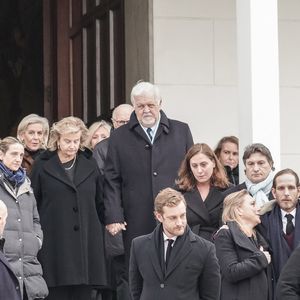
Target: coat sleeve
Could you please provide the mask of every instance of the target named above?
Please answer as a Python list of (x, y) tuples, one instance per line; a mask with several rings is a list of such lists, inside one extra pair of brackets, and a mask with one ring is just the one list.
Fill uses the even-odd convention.
[(103, 193), (103, 176), (97, 168), (98, 177), (97, 175), (96, 180), (96, 208), (99, 219), (102, 224), (104, 224), (104, 212)]
[(104, 195), (105, 217), (105, 224), (120, 223), (124, 223), (124, 217), (122, 205), (122, 188), (121, 167), (119, 155), (118, 150), (118, 141), (112, 133), (109, 144), (107, 156), (105, 164), (104, 179)]
[(129, 265), (129, 284), (130, 292), (132, 299), (133, 300), (139, 300), (142, 292), (143, 284), (143, 280), (141, 274), (140, 274), (136, 259), (136, 249), (135, 240), (132, 241), (130, 260)]
[(220, 298), (221, 281), (220, 274), (220, 269), (218, 261), (216, 256), (215, 245), (211, 244), (206, 258), (205, 263), (202, 274), (200, 278), (199, 284), (200, 298), (202, 300), (219, 300)]
[(189, 127), (187, 124), (187, 147), (186, 152), (189, 150), (192, 145), (194, 145), (193, 138)]
[(106, 146), (107, 148), (107, 141), (102, 141), (96, 145), (93, 152), (93, 157), (94, 157), (96, 161), (101, 174), (103, 175), (104, 173), (104, 168), (107, 152)]
[(40, 179), (41, 161), (40, 162), (39, 157), (34, 164), (31, 172), (31, 176), (30, 178), (31, 182), (31, 186), (33, 190), (35, 198), (37, 205), (37, 207), (39, 207), (41, 202), (42, 192), (41, 194)]
[(39, 240), (40, 244), (40, 248), (42, 245), (43, 237), (43, 233), (41, 228), (39, 215), (38, 211), (35, 197), (33, 193), (32, 194), (33, 208), (33, 229), (36, 235)]
[(300, 258), (300, 249), (298, 246), (294, 251), (286, 264), (282, 270), (277, 284), (276, 291), (276, 295), (278, 300), (283, 299), (294, 300), (298, 300), (300, 297), (300, 266), (299, 262)]
[(240, 261), (237, 250), (238, 246), (234, 244), (230, 231), (227, 229), (221, 229), (218, 233), (215, 240), (216, 252), (220, 263), (221, 273), (224, 278), (230, 282), (235, 283), (244, 279), (249, 278), (259, 273), (268, 266), (268, 262), (265, 256), (262, 252), (258, 250), (252, 253), (249, 252), (249, 257)]

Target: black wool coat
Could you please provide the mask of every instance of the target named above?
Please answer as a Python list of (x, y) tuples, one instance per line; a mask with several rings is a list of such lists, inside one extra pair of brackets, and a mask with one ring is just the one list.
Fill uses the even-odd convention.
[(153, 209), (154, 199), (159, 191), (167, 187), (174, 186), (180, 164), (186, 153), (193, 143), (192, 135), (187, 124), (174, 120), (169, 120), (161, 110), (161, 119), (152, 145), (143, 129), (140, 125), (133, 111), (129, 123), (113, 131), (109, 139), (109, 143), (104, 174), (105, 178), (104, 189), (105, 219), (106, 224), (117, 223), (127, 221), (127, 230), (123, 232), (124, 239), (125, 253), (128, 259), (131, 240), (135, 237), (141, 235), (150, 233), (156, 227), (156, 223), (153, 213)]
[(282, 271), (279, 278), (276, 289), (276, 295), (278, 300), (300, 300), (300, 262), (299, 264), (300, 258), (300, 246), (294, 250), (294, 251), (287, 262)]
[(219, 300), (220, 290), (220, 274), (219, 265), (216, 257), (214, 244), (196, 235), (188, 228), (183, 236), (177, 237), (173, 248), (171, 254), (167, 268), (165, 267), (164, 258), (164, 252), (162, 232), (162, 226), (158, 225), (152, 233), (147, 235), (135, 238), (132, 243), (129, 271), (129, 284), (132, 300), (215, 300)]
[(43, 267), (44, 276), (49, 287), (72, 285), (106, 285), (106, 274), (103, 237), (103, 226), (101, 222), (101, 214), (103, 213), (102, 180), (92, 153), (86, 150), (85, 152), (78, 151), (73, 183), (69, 178), (62, 165), (56, 152), (46, 151), (36, 160), (31, 175), (32, 185), (37, 202), (40, 217), (40, 221), (44, 234), (44, 241), (39, 257)]
[(184, 195), (187, 205), (187, 220), (189, 225), (195, 233), (204, 238), (208, 240), (213, 241), (213, 235), (219, 228), (221, 224), (221, 219), (223, 208), (223, 203), (224, 197), (222, 193), (222, 189), (215, 187), (211, 187), (208, 195), (204, 202), (199, 192), (196, 187), (190, 191), (185, 192)]
[[(243, 233), (235, 222), (228, 222), (229, 229), (221, 229), (217, 234), (215, 238), (216, 253), (219, 260), (222, 280), (221, 289), (221, 300), (273, 300), (273, 275), (272, 266), (268, 262), (265, 256), (251, 240)], [(257, 231), (257, 240), (258, 246), (262, 246), (267, 251), (269, 248), (266, 242), (261, 235)]]
[(0, 299), (15, 300), (21, 300), (21, 296), (19, 283), (17, 278), (16, 276), (10, 267), (10, 266), (8, 262), (2, 252), (1, 250), (0, 253)]

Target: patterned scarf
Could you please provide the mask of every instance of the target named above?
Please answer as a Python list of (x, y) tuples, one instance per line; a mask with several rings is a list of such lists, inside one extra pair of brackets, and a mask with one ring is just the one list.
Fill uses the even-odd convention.
[(0, 169), (4, 175), (5, 178), (12, 184), (16, 187), (20, 186), (25, 180), (26, 176), (26, 174), (25, 170), (21, 167), (16, 171), (13, 171), (8, 168), (1, 162), (0, 163)]

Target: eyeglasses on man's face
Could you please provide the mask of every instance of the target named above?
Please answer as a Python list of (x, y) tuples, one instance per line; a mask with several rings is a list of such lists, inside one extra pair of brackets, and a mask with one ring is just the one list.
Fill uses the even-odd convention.
[(128, 123), (130, 121), (128, 120), (120, 120), (112, 119), (112, 121), (119, 125), (124, 125)]

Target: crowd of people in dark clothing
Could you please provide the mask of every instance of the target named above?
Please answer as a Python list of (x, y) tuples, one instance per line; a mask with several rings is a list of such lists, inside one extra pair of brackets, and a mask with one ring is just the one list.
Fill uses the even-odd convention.
[(19, 124), (16, 137), (5, 137), (0, 142), (0, 299), (7, 300), (27, 299), (72, 300), (158, 300), (162, 299), (217, 300), (245, 300), (300, 299), (300, 269), (299, 265), (300, 221), (299, 200), (300, 192), (299, 176), (292, 169), (274, 170), (274, 163), (270, 150), (262, 143), (253, 143), (246, 147), (242, 156), (246, 179), (239, 183), (239, 149), (238, 138), (234, 136), (222, 137), (214, 150), (206, 143), (194, 143), (189, 126), (185, 123), (168, 118), (162, 109), (162, 99), (158, 87), (148, 82), (139, 82), (131, 90), (131, 104), (122, 104), (113, 110), (111, 121), (102, 120), (91, 125), (88, 129), (80, 118), (68, 116), (49, 126), (47, 119), (34, 114), (24, 117)]

